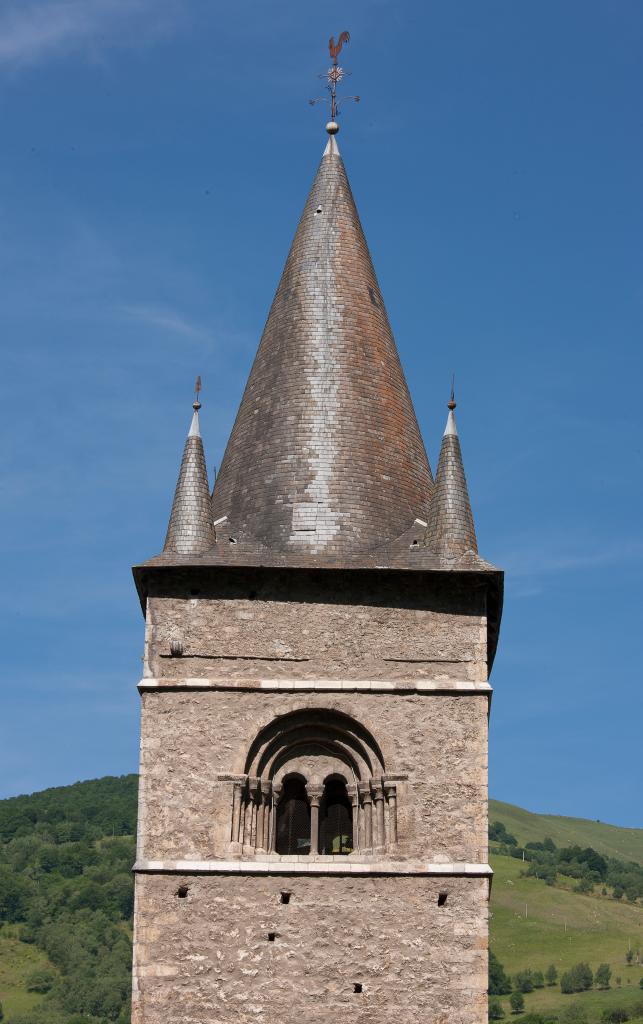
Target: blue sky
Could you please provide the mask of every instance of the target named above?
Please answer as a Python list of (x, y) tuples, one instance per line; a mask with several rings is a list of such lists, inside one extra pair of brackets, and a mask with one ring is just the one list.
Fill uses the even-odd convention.
[(2, 397), (3, 695), (0, 746), (0, 796), (136, 769), (142, 622), (129, 567), (161, 549), (189, 413), (194, 376), (204, 376), (202, 425), (210, 464), (219, 462), (297, 219), (325, 142), (323, 111), (306, 104), (320, 89), (328, 36), (349, 28), (353, 40), (341, 57), (363, 102), (345, 107), (340, 143), (434, 468), (452, 369), (457, 375), (458, 419), (482, 554), (507, 570), (505, 615), (493, 680), (491, 793), (529, 808), (643, 826), (640, 794), (643, 536), (641, 531), (642, 105), (643, 9), (638, 1), (516, 0), (285, 2), (174, 0), (5, 0), (0, 9), (0, 323), (3, 350)]

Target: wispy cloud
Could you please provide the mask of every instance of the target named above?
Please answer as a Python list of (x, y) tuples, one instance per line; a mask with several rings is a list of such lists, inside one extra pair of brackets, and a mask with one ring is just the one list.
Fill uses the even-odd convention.
[(522, 543), (510, 549), (498, 559), (505, 569), (509, 577), (515, 579), (536, 578), (561, 573), (575, 572), (614, 567), (639, 562), (643, 559), (643, 541), (627, 538), (611, 543), (606, 543), (602, 540), (588, 540), (582, 545), (578, 539), (569, 539), (563, 543), (559, 541), (547, 543), (541, 536)]
[(212, 336), (205, 328), (192, 322), (177, 311), (164, 307), (145, 305), (126, 305), (121, 307), (121, 313), (130, 319), (172, 333), (199, 340), (209, 340)]
[[(143, 46), (167, 31), (174, 22), (179, 8), (173, 0), (159, 4), (157, 0), (48, 0), (17, 0), (6, 5), (0, 16), (0, 65), (15, 67), (33, 64), (50, 57), (63, 55), (85, 48), (103, 48), (110, 45), (132, 45), (134, 40)], [(139, 32), (133, 31), (137, 26), (146, 30)]]

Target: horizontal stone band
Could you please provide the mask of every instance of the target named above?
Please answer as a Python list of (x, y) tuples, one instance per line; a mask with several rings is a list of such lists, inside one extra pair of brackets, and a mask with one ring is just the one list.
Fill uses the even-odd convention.
[(493, 871), (489, 864), (464, 862), (443, 863), (412, 861), (405, 862), (385, 860), (375, 862), (352, 862), (342, 856), (341, 862), (312, 860), (304, 856), (283, 856), (276, 860), (220, 860), (210, 861), (188, 860), (138, 860), (132, 869), (136, 873), (206, 874), (302, 874), (323, 875), (330, 874), (353, 875), (407, 875), (492, 877)]
[(438, 680), (339, 680), (317, 679), (304, 680), (296, 679), (264, 679), (208, 678), (200, 677), (177, 679), (146, 677), (140, 680), (138, 686), (139, 692), (162, 690), (207, 690), (226, 689), (274, 691), (353, 692), (359, 691), (376, 692), (403, 692), (457, 694), (483, 694), (490, 697), (493, 689), (487, 681)]

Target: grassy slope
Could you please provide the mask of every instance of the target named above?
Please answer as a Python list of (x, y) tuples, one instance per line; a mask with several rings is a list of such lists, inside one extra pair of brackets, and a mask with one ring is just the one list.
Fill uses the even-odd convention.
[[(576, 963), (586, 960), (594, 970), (599, 963), (608, 962), (612, 969), (612, 989), (607, 992), (592, 992), (563, 997), (558, 986), (525, 995), (526, 1009), (557, 1011), (575, 1000), (587, 1007), (591, 1020), (599, 1020), (601, 1011), (606, 1007), (635, 1005), (643, 1002), (643, 992), (638, 985), (643, 973), (643, 964), (626, 965), (625, 956), (629, 943), (643, 955), (643, 907), (597, 895), (583, 895), (556, 887), (550, 887), (538, 879), (519, 877), (523, 867), (522, 861), (506, 857), (492, 857), (494, 876), (491, 902), (490, 945), (510, 975), (523, 968), (544, 970), (553, 962), (560, 974)], [(616, 976), (622, 979), (621, 990), (616, 987)], [(508, 997), (502, 1001), (508, 1007)]]
[(52, 969), (45, 953), (35, 946), (19, 941), (17, 935), (19, 930), (16, 926), (4, 925), (0, 930), (0, 1001), (6, 1018), (15, 1013), (25, 1013), (43, 1001), (43, 995), (26, 992), (26, 979), (33, 971), (46, 968)]
[(583, 847), (590, 846), (605, 856), (643, 863), (643, 829), (625, 828), (584, 819), (532, 813), (510, 804), (491, 800), (489, 806), (489, 822), (501, 821), (510, 833), (516, 836), (520, 844), (532, 841), (541, 841), (549, 835), (558, 847), (562, 847), (577, 844)]

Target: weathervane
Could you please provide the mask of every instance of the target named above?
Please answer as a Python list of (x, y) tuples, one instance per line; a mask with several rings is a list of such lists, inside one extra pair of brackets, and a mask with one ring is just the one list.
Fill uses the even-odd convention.
[(198, 375), (195, 382), (195, 400), (193, 404), (193, 408), (197, 411), (201, 408), (201, 404), (199, 400), (199, 396), (202, 389), (201, 379), (201, 375)]
[[(327, 128), (330, 134), (334, 134), (338, 131), (337, 118), (341, 111), (337, 103), (337, 87), (345, 75), (351, 75), (338, 65), (337, 58), (342, 49), (344, 44), (350, 42), (350, 35), (348, 31), (344, 31), (339, 36), (336, 44), (332, 35), (329, 41), (329, 52), (332, 60), (332, 64), (328, 71), (318, 77), (327, 80), (327, 90), (330, 95), (330, 112), (331, 118)], [(318, 97), (308, 101), (312, 107), (320, 102), (328, 102), (328, 97)], [(344, 99), (359, 102), (360, 96), (346, 96)]]

